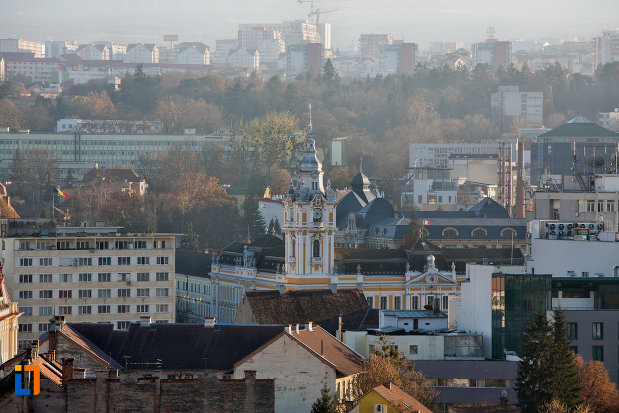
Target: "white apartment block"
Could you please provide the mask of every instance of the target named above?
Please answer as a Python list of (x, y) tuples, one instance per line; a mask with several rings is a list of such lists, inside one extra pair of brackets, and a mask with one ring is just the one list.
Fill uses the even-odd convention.
[(30, 41), (22, 39), (9, 39), (0, 39), (0, 53), (4, 52), (21, 53), (34, 53), (34, 58), (41, 58), (45, 56), (44, 49), (46, 48), (42, 42)]
[(600, 113), (598, 119), (600, 125), (607, 129), (617, 132), (619, 131), (619, 108), (614, 108), (614, 112), (610, 112)]
[(234, 50), (238, 48), (238, 39), (221, 39), (216, 41), (216, 46), (214, 55), (212, 57), (212, 64), (224, 65), (228, 56), (230, 51)]
[(210, 64), (210, 53), (208, 47), (204, 44), (200, 42), (185, 42), (178, 44), (175, 48), (176, 55), (175, 58), (175, 62), (179, 64), (191, 64), (206, 65)]
[(96, 164), (105, 167), (118, 167), (123, 166), (136, 167), (141, 154), (162, 152), (174, 148), (181, 148), (188, 151), (201, 152), (206, 143), (211, 143), (217, 145), (224, 150), (228, 150), (231, 134), (210, 135), (124, 134), (98, 134), (76, 133), (56, 134), (52, 133), (44, 134), (30, 134), (25, 132), (11, 133), (3, 133), (0, 128), (0, 173), (9, 174), (11, 161), (18, 149), (24, 156), (36, 149), (44, 149), (50, 152), (57, 161), (59, 178), (57, 183), (62, 184), (70, 167), (74, 178), (79, 179)]
[(595, 61), (596, 67), (600, 64), (604, 64), (619, 61), (619, 30), (604, 30), (601, 36), (595, 38), (595, 53), (596, 57)]
[(493, 120), (500, 126), (503, 126), (503, 122), (504, 118), (520, 118), (528, 128), (537, 127), (541, 127), (543, 123), (543, 92), (520, 92), (518, 86), (498, 86), (498, 92), (491, 94), (491, 112)]
[(48, 58), (58, 57), (64, 54), (75, 54), (79, 46), (79, 44), (75, 42), (55, 41), (45, 41), (45, 57)]
[(413, 143), (409, 144), (409, 167), (421, 167), (448, 168), (449, 164), (449, 156), (453, 154), (460, 155), (483, 155), (498, 154), (498, 145), (495, 143), (470, 143), (454, 142), (452, 143)]
[(245, 49), (254, 49), (258, 50), (262, 63), (273, 63), (278, 61), (280, 53), (285, 52), (285, 43), (283, 39), (283, 35), (281, 31), (269, 29), (262, 26), (257, 26), (253, 27), (245, 27), (238, 30), (238, 47)]
[(227, 64), (234, 67), (241, 67), (248, 68), (252, 70), (258, 70), (260, 63), (260, 56), (258, 51), (254, 49), (236, 49), (230, 51), (226, 61)]
[(124, 60), (125, 63), (159, 63), (159, 52), (157, 46), (154, 44), (147, 44), (140, 43), (136, 44), (128, 44)]
[(93, 43), (96, 45), (102, 45), (102, 44), (106, 45), (110, 51), (110, 60), (116, 60), (123, 61), (126, 54), (128, 45), (124, 44), (115, 42), (102, 41), (98, 41)]
[(52, 72), (62, 71), (64, 68), (64, 61), (58, 58), (36, 58), (28, 54), (4, 56), (6, 76), (19, 75), (31, 78), (35, 82), (48, 82), (51, 80)]
[(107, 45), (101, 44), (96, 45), (91, 43), (87, 44), (80, 45), (76, 53), (80, 57), (85, 60), (110, 60), (110, 51)]
[(359, 40), (359, 49), (361, 57), (373, 59), (378, 60), (380, 56), (381, 48), (384, 45), (393, 43), (392, 34), (361, 34)]
[(109, 227), (100, 222), (96, 226), (58, 227), (50, 219), (1, 220), (2, 256), (8, 292), (19, 302), (19, 310), (24, 314), (20, 317), (18, 338), (21, 346), (26, 345), (48, 330), (50, 316), (63, 315), (69, 322), (90, 322), (113, 323), (116, 329), (127, 329), (130, 323), (139, 321), (141, 316), (150, 316), (157, 322), (175, 322), (175, 236), (171, 234), (134, 234), (120, 233), (121, 227)]

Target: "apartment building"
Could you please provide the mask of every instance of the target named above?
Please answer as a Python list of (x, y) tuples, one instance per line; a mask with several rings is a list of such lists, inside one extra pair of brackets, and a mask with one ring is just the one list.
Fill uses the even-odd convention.
[(497, 92), (491, 94), (491, 114), (493, 122), (503, 131), (509, 131), (521, 125), (528, 128), (538, 128), (542, 126), (543, 122), (543, 92), (521, 92), (518, 86), (499, 86)]
[(269, 29), (263, 26), (248, 27), (244, 26), (238, 30), (238, 47), (246, 49), (257, 49), (263, 63), (272, 63), (277, 62), (281, 53), (285, 52), (285, 43), (283, 39), (283, 35), (281, 31)]
[(205, 144), (212, 143), (227, 151), (231, 135), (227, 134), (207, 135), (188, 134), (184, 135), (146, 134), (91, 134), (81, 133), (55, 134), (51, 133), (43, 134), (30, 134), (26, 132), (12, 133), (4, 133), (0, 132), (0, 173), (9, 174), (11, 161), (18, 149), (25, 157), (30, 152), (36, 149), (44, 149), (52, 153), (57, 160), (56, 165), (58, 169), (58, 183), (62, 184), (70, 168), (75, 179), (79, 179), (97, 164), (104, 167), (125, 166), (136, 166), (141, 155), (154, 153), (176, 148), (181, 148), (188, 151), (201, 152)]
[(33, 53), (7, 53), (3, 55), (5, 62), (5, 73), (7, 77), (18, 75), (31, 78), (35, 82), (50, 82), (53, 72), (63, 72), (65, 60), (58, 58), (43, 58), (33, 57)]
[(605, 30), (600, 36), (595, 38), (595, 65), (610, 63), (619, 61), (619, 30)]
[(19, 346), (24, 347), (48, 330), (50, 316), (63, 315), (71, 322), (89, 322), (112, 323), (115, 329), (127, 329), (130, 323), (138, 321), (141, 316), (150, 316), (158, 323), (174, 322), (175, 317), (175, 236), (171, 234), (122, 233), (122, 228), (107, 226), (99, 222), (94, 225), (85, 224), (78, 227), (57, 226), (52, 219), (5, 219), (0, 222), (0, 235), (2, 239), (2, 255), (8, 292), (19, 302), (19, 311), (23, 313), (19, 321)]
[(64, 54), (75, 54), (79, 47), (79, 44), (75, 42), (59, 41), (45, 41), (45, 57), (48, 58), (58, 57)]
[(289, 80), (301, 74), (309, 74), (312, 76), (317, 76), (321, 74), (322, 70), (322, 45), (319, 43), (310, 43), (308, 44), (296, 44), (287, 46), (286, 53), (286, 75)]
[(22, 39), (15, 39), (7, 38), (5, 39), (0, 39), (0, 53), (6, 52), (13, 53), (33, 53), (35, 58), (41, 58), (45, 56), (44, 49), (44, 45), (42, 42), (30, 41)]
[(617, 132), (619, 131), (619, 108), (615, 108), (613, 112), (607, 112), (599, 113), (598, 120), (601, 126), (612, 131)]
[(154, 44), (148, 44), (138, 43), (136, 44), (129, 44), (127, 47), (125, 56), (123, 60), (126, 63), (159, 63), (159, 52), (158, 47)]
[(206, 317), (213, 317), (213, 314), (217, 314), (216, 303), (218, 282), (212, 280), (209, 275), (211, 264), (211, 255), (195, 251), (177, 250), (175, 262), (176, 296), (176, 314), (178, 322), (203, 323)]
[(220, 39), (216, 41), (215, 52), (213, 55), (211, 60), (213, 64), (222, 65), (226, 64), (227, 57), (232, 50), (236, 50), (238, 47), (238, 43), (237, 39)]
[(78, 56), (85, 60), (110, 60), (110, 50), (106, 44), (97, 44), (89, 43), (87, 44), (80, 45), (76, 52)]
[(391, 74), (398, 74), (413, 75), (416, 63), (416, 55), (418, 48), (416, 43), (396, 43), (394, 44), (383, 44), (380, 49), (380, 54), (379, 71), (384, 76)]
[(413, 143), (409, 144), (409, 167), (424, 167), (445, 168), (449, 167), (449, 157), (452, 155), (494, 155), (498, 154), (498, 147), (497, 143), (474, 143), (453, 142), (449, 143)]
[(507, 41), (499, 41), (491, 38), (481, 43), (476, 43), (472, 45), (472, 63), (473, 67), (479, 64), (488, 64), (493, 70), (497, 70), (499, 67), (508, 68), (511, 62), (511, 42)]
[(377, 60), (379, 59), (381, 52), (381, 47), (384, 45), (389, 45), (393, 43), (393, 39), (391, 34), (361, 34), (359, 40), (359, 49), (361, 57)]

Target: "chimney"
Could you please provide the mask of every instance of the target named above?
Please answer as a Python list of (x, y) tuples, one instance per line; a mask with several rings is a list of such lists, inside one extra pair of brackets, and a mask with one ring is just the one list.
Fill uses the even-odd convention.
[(256, 379), (256, 371), (254, 370), (244, 370), (244, 376), (246, 381), (255, 381)]
[(74, 360), (73, 358), (70, 358), (63, 360), (62, 369), (62, 386), (66, 388), (69, 380), (73, 379), (74, 375)]
[(39, 340), (33, 340), (32, 343), (33, 356), (36, 358), (38, 356), (39, 352)]
[(338, 325), (337, 336), (336, 338), (340, 341), (342, 341), (342, 317), (341, 313), (338, 317)]
[(110, 369), (108, 372), (108, 377), (111, 378), (118, 378), (119, 376), (119, 370), (117, 369)]
[(214, 327), (216, 323), (215, 317), (205, 317), (204, 320), (204, 327)]
[(140, 327), (149, 327), (151, 324), (151, 317), (149, 316), (140, 316), (139, 324), (140, 322)]
[(295, 329), (297, 334), (299, 334), (299, 324), (296, 324), (296, 325)]
[(309, 322), (305, 325), (305, 329), (311, 332), (312, 330), (313, 332), (313, 325), (312, 325), (313, 323), (311, 321)]
[(289, 324), (285, 327), (285, 330), (288, 334), (292, 334), (292, 326), (293, 325)]

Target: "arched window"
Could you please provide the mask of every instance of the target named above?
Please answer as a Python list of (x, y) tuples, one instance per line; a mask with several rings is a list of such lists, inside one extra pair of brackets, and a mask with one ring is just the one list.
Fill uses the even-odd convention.
[(317, 239), (313, 241), (313, 257), (317, 258), (320, 257), (320, 241)]
[(511, 239), (512, 237), (512, 235), (515, 239), (517, 234), (516, 231), (512, 228), (506, 228), (501, 231), (500, 235), (502, 239)]
[(487, 237), (487, 233), (486, 229), (481, 227), (476, 227), (471, 233), (471, 237), (474, 238), (485, 238)]
[(459, 234), (459, 233), (455, 228), (449, 227), (447, 228), (445, 228), (442, 232), (442, 237), (445, 238), (457, 238)]

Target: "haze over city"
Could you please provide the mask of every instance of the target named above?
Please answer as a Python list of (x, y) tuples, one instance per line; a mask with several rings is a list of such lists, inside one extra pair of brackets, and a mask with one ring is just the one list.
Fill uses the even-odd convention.
[[(571, 1), (562, 2), (525, 0), (517, 2), (493, 2), (484, 0), (416, 2), (396, 0), (386, 3), (369, 0), (316, 1), (315, 8), (337, 10), (320, 16), (321, 21), (332, 23), (334, 48), (350, 49), (360, 33), (392, 33), (395, 38), (418, 42), (422, 47), (429, 42), (455, 40), (471, 43), (484, 39), (487, 26), (497, 27), (497, 37), (504, 39), (561, 39), (591, 37), (604, 28), (614, 29), (619, 15), (619, 2), (608, 0), (596, 0), (587, 2)], [(301, 4), (294, 0), (240, 0), (232, 2), (185, 0), (173, 2), (158, 0), (123, 1), (113, 0), (105, 2), (66, 0), (59, 3), (40, 0), (28, 0), (16, 2), (4, 2), (0, 19), (0, 26), (5, 37), (28, 38), (44, 40), (73, 40), (84, 42), (95, 40), (161, 42), (162, 34), (175, 33), (184, 41), (201, 41), (213, 46), (215, 39), (235, 37), (239, 23), (263, 23), (306, 18), (310, 8), (309, 2)]]

